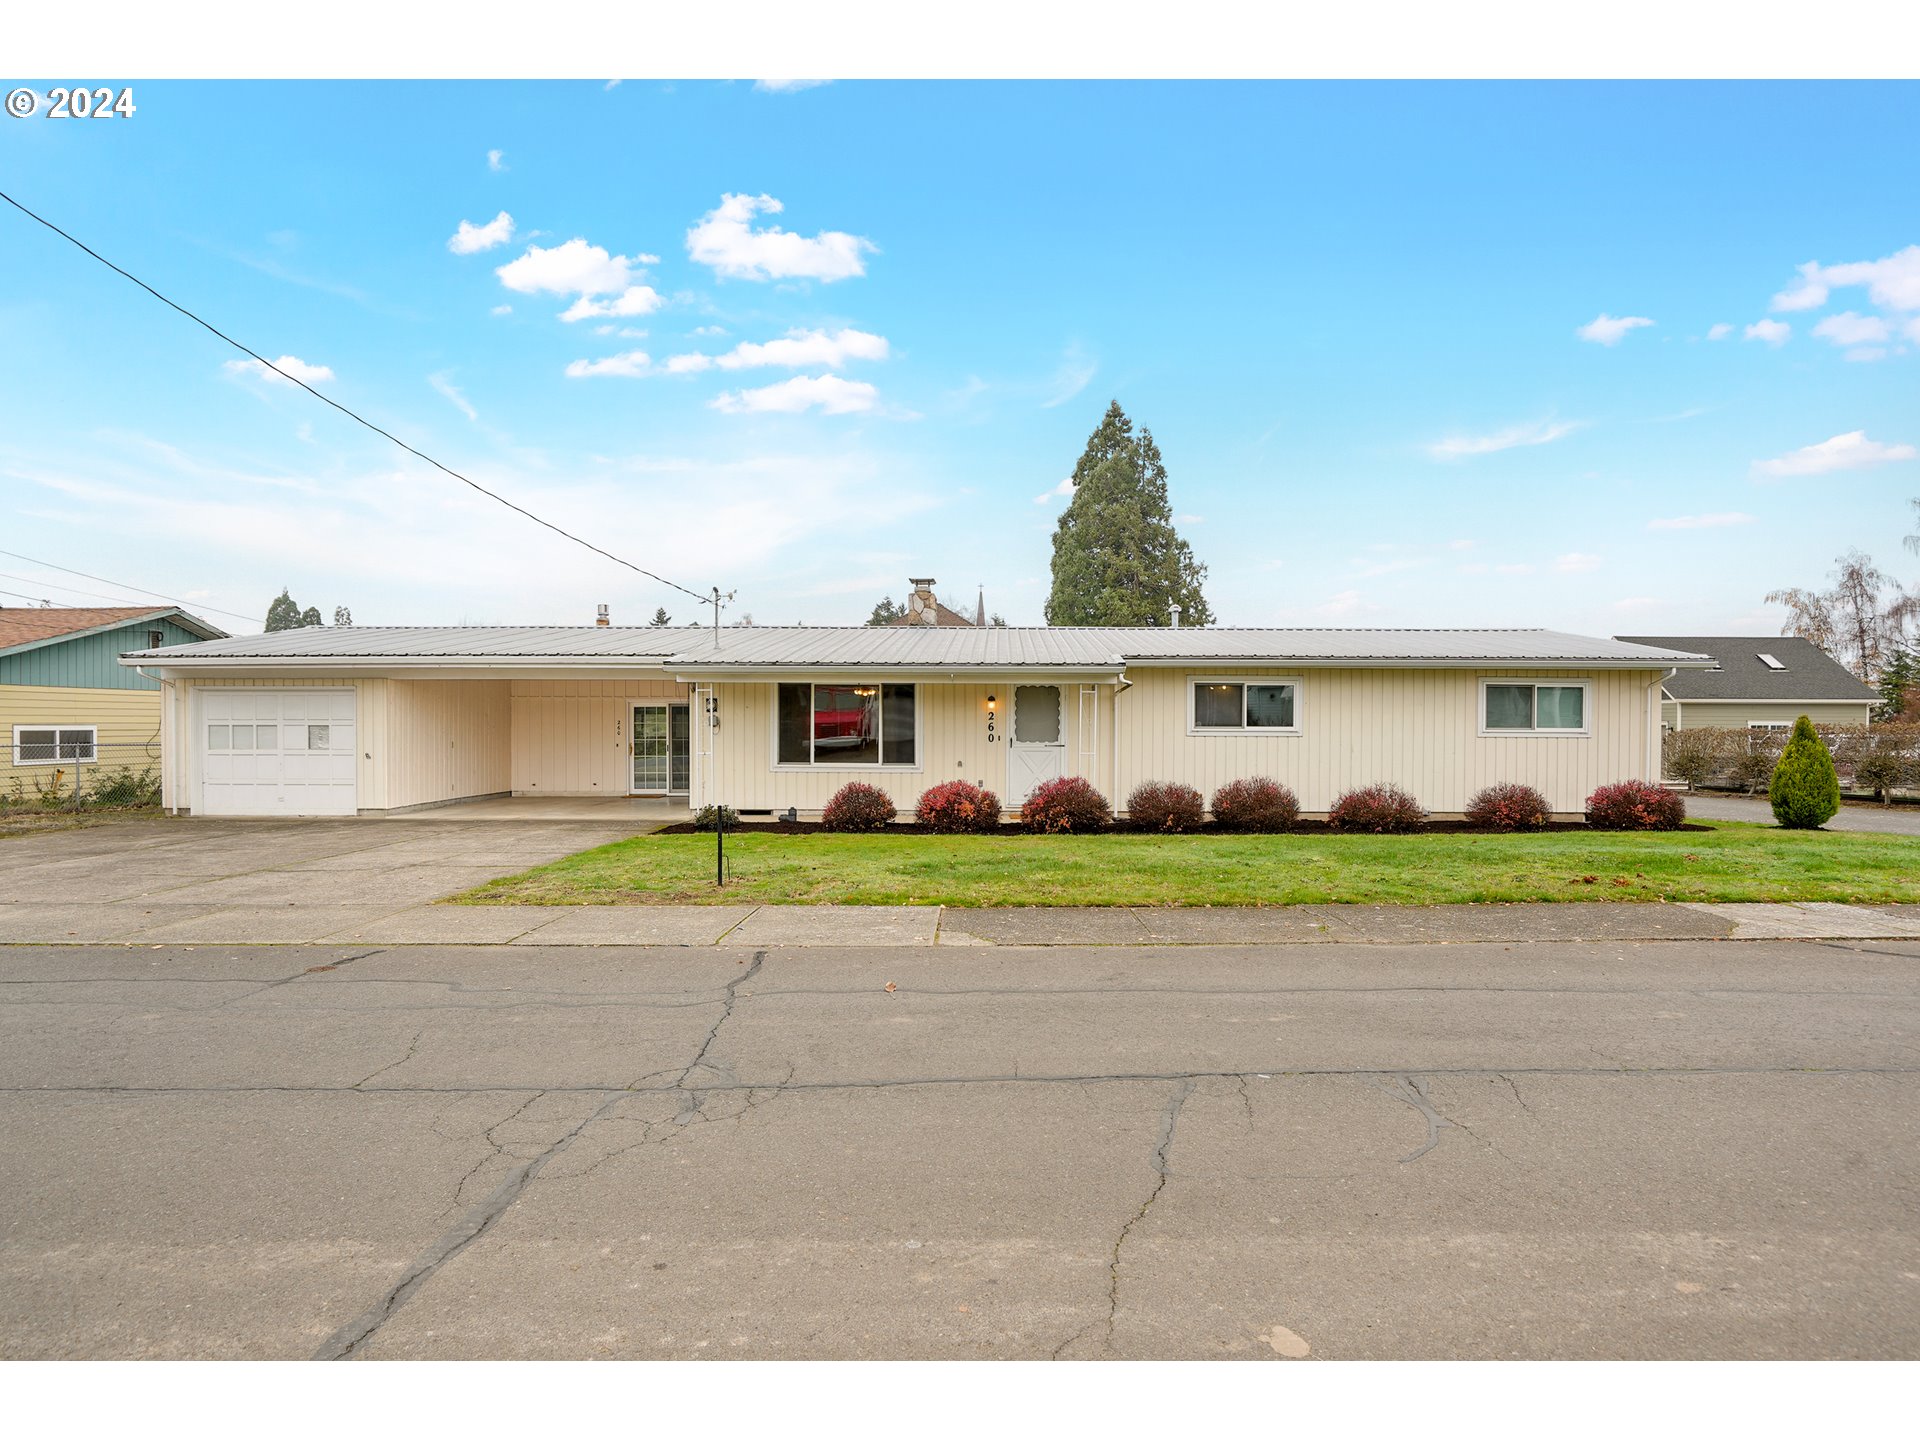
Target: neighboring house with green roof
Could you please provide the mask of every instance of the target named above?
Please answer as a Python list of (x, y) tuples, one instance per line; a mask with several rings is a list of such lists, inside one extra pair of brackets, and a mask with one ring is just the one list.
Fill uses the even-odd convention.
[(1621, 642), (1711, 655), (1717, 664), (1711, 669), (1680, 670), (1663, 683), (1662, 726), (1668, 730), (1720, 727), (1787, 730), (1802, 713), (1818, 724), (1865, 726), (1879, 695), (1810, 641), (1796, 637), (1684, 637), (1618, 636)]
[(160, 687), (157, 681), (117, 662), (120, 654), (224, 638), (225, 632), (176, 607), (11, 607), (0, 607), (0, 732), (9, 747), (0, 757), (0, 795), (55, 788), (68, 789), (75, 766), (158, 770), (162, 757)]

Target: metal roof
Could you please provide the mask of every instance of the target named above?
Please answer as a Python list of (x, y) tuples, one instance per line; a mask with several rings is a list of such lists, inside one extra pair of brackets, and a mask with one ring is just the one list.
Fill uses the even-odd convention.
[(349, 627), (304, 628), (129, 654), (125, 661), (164, 664), (413, 660), (563, 662), (630, 661), (690, 672), (839, 668), (895, 668), (904, 670), (1117, 669), (1125, 665), (1217, 664), (1506, 665), (1666, 668), (1710, 664), (1705, 655), (1541, 629), (1366, 629), (850, 626), (844, 627), (727, 627), (716, 633), (704, 627)]
[[(1877, 702), (1879, 695), (1809, 640), (1788, 636), (1741, 637), (1616, 637), (1629, 643), (1686, 649), (1714, 657), (1718, 668), (1690, 671), (1672, 678), (1664, 688), (1676, 700)], [(1759, 658), (1770, 654), (1783, 668), (1775, 670)]]

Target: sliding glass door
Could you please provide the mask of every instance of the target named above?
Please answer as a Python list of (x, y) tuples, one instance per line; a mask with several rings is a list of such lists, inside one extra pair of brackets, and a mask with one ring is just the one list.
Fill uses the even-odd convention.
[(631, 790), (637, 794), (682, 794), (688, 791), (690, 780), (690, 710), (687, 704), (661, 704), (635, 705), (632, 716), (632, 761)]

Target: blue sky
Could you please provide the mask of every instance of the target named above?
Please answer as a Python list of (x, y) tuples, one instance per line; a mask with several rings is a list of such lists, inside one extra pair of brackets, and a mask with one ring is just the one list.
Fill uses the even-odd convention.
[[(1154, 431), (1222, 624), (1548, 625), (1591, 633), (1772, 631), (1769, 588), (1820, 582), (1837, 552), (1856, 544), (1911, 581), (1920, 564), (1898, 544), (1920, 486), (1920, 91), (1911, 85), (907, 84), (600, 83), (136, 84), (137, 115), (113, 121), (0, 120), (0, 187), (269, 357), (295, 357), (322, 390), (475, 479), (696, 590), (717, 582), (760, 622), (855, 623), (910, 574), (936, 574), (944, 593), (1038, 624), (1061, 482), (1111, 397)], [(0, 212), (0, 547), (249, 615), (280, 590), (365, 623), (586, 623), (602, 601), (625, 623), (693, 603), (550, 537), (275, 380), (41, 228)], [(0, 556), (0, 589), (97, 604), (54, 583), (125, 594)]]

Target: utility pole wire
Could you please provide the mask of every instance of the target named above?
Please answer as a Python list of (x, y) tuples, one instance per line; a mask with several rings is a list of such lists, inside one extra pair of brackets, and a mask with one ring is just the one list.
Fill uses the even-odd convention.
[(709, 597), (651, 572), (553, 523), (445, 465), (302, 381), (117, 265), (69, 233), (19, 202), (2, 190), (0, 199), (50, 230), (190, 320), (276, 374), (442, 472), (547, 529), (649, 579), (706, 603)]
[[(164, 600), (183, 609), (195, 611), (206, 610), (238, 619), (251, 621), (256, 618), (202, 603), (184, 601), (177, 598), (114, 580), (48, 562), (16, 552), (0, 550), (0, 554), (23, 560), (35, 565), (94, 580), (111, 585), (118, 589), (130, 591)], [(65, 589), (80, 594), (95, 594), (98, 599), (97, 592), (89, 592), (78, 588), (55, 585), (51, 588)]]

